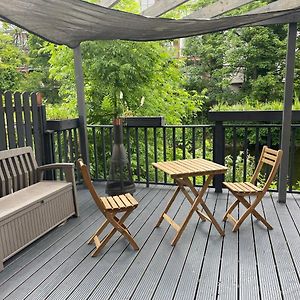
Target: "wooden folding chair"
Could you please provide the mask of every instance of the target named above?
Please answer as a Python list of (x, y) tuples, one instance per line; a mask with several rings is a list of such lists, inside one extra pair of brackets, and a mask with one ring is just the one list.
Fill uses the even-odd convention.
[[(138, 203), (134, 197), (129, 193), (116, 196), (106, 197), (102, 197), (98, 195), (92, 183), (87, 166), (83, 162), (81, 158), (77, 162), (82, 174), (84, 182), (90, 192), (100, 211), (102, 212), (106, 219), (96, 232), (92, 235), (88, 242), (88, 244), (94, 243), (96, 247), (95, 251), (93, 252), (92, 256), (97, 256), (100, 251), (118, 230), (130, 243), (134, 250), (139, 250), (138, 246), (134, 240), (128, 229), (123, 223), (133, 210), (137, 207)], [(104, 230), (110, 223), (114, 227), (101, 241), (98, 237)], [(119, 218), (115, 215), (119, 213), (125, 213)]]
[[(255, 210), (256, 207), (260, 202), (264, 196), (273, 180), (277, 172), (282, 156), (282, 150), (277, 151), (264, 146), (257, 166), (255, 171), (252, 177), (250, 182), (242, 182), (238, 183), (224, 182), (223, 183), (232, 193), (237, 199), (229, 208), (225, 214), (223, 220), (226, 221), (227, 219), (232, 222), (234, 226), (232, 231), (237, 231), (245, 219), (251, 214), (252, 214), (260, 221), (269, 229), (272, 229), (272, 226), (268, 223), (264, 217)], [(257, 186), (257, 180), (262, 168), (266, 164), (272, 167), (267, 179), (263, 187), (261, 188)], [(231, 214), (232, 212), (239, 203), (242, 203), (247, 209), (237, 221)], [(252, 204), (245, 199), (245, 196), (256, 196), (256, 197)]]

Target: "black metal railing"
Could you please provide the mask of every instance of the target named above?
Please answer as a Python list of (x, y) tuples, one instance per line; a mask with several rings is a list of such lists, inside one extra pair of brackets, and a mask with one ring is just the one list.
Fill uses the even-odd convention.
[[(253, 169), (257, 165), (263, 144), (276, 149), (280, 149), (281, 139), (281, 125), (277, 124), (267, 125), (258, 124), (244, 125), (238, 125), (224, 125), (225, 136), (227, 137), (225, 144), (225, 163), (229, 168), (227, 175), (227, 179), (233, 181), (243, 181), (248, 180), (253, 173)], [(298, 170), (297, 166), (300, 162), (300, 125), (295, 123), (292, 127), (292, 132), (289, 167), (288, 180), (288, 191), (293, 191), (300, 190), (300, 173)], [(272, 189), (277, 190), (278, 186), (277, 181), (272, 185)]]
[[(164, 174), (159, 172), (151, 166), (152, 162), (171, 160), (200, 157), (212, 159), (213, 131), (213, 126), (209, 125), (168, 125), (161, 127), (124, 127), (124, 144), (127, 150), (128, 158), (132, 167), (135, 182), (150, 184), (171, 184), (174, 182)], [(113, 141), (112, 126), (108, 125), (88, 125), (88, 132), (90, 148), (91, 174), (92, 172), (94, 180), (106, 180), (108, 175), (108, 164), (111, 154)], [(203, 179), (198, 179), (197, 183), (201, 184)]]
[[(135, 182), (148, 184), (173, 184), (173, 180), (168, 177), (163, 173), (152, 167), (152, 162), (200, 157), (213, 160), (228, 165), (228, 170), (224, 177), (219, 180), (237, 181), (249, 179), (253, 172), (258, 160), (263, 145), (279, 149), (281, 133), (281, 124), (255, 124), (222, 124), (219, 129), (220, 124), (216, 125), (168, 125), (160, 127), (124, 127), (124, 144), (127, 150), (129, 160), (132, 167)], [(113, 143), (113, 131), (111, 125), (88, 125), (88, 131), (90, 155), (90, 168), (93, 179), (98, 181), (107, 180), (109, 172), (109, 164)], [(49, 133), (52, 142), (53, 160), (57, 162), (73, 162), (80, 156), (78, 127), (65, 130), (54, 130)], [(291, 192), (300, 191), (300, 174), (298, 166), (300, 162), (300, 125), (294, 123), (292, 130), (289, 176), (287, 189)], [(202, 184), (204, 178), (198, 178), (193, 181), (198, 185)], [(272, 186), (272, 190), (277, 190), (277, 180)], [(213, 185), (217, 188), (219, 183), (215, 181)]]

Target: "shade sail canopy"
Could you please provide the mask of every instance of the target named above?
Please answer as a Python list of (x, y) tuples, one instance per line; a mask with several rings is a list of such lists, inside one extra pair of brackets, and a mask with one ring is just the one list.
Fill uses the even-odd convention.
[(293, 9), (281, 11), (274, 11), (261, 14), (253, 14), (238, 16), (211, 19), (189, 20), (191, 19), (178, 20), (155, 18), (150, 18), (106, 8), (93, 4), (78, 0), (9, 0), (0, 2), (0, 18), (27, 30), (49, 41), (59, 44), (65, 44), (72, 48), (77, 47), (82, 41), (91, 40), (110, 40), (117, 39), (139, 41), (145, 41), (169, 39), (197, 35), (214, 32), (256, 23), (261, 23), (265, 24), (279, 18), (289, 21), (298, 21), (300, 18), (300, 4)]

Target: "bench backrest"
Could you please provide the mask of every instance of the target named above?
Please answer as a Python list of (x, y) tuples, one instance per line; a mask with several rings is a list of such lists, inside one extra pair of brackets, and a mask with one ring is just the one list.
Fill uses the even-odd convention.
[(8, 150), (0, 151), (0, 197), (7, 195), (37, 182), (38, 181), (37, 170), (38, 165), (34, 157), (33, 152), (31, 147), (23, 147), (21, 148), (12, 149)]

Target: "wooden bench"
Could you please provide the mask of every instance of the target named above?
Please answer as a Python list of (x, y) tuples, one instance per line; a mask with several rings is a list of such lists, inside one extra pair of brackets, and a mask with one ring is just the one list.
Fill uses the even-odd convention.
[[(78, 216), (78, 209), (76, 203), (76, 186), (74, 178), (74, 165), (70, 163), (60, 163), (38, 166), (33, 154), (31, 147), (24, 147), (8, 150), (0, 151), (0, 272), (3, 268), (3, 262), (34, 241), (73, 215)], [(42, 180), (44, 171), (58, 168), (63, 170), (67, 181)]]

